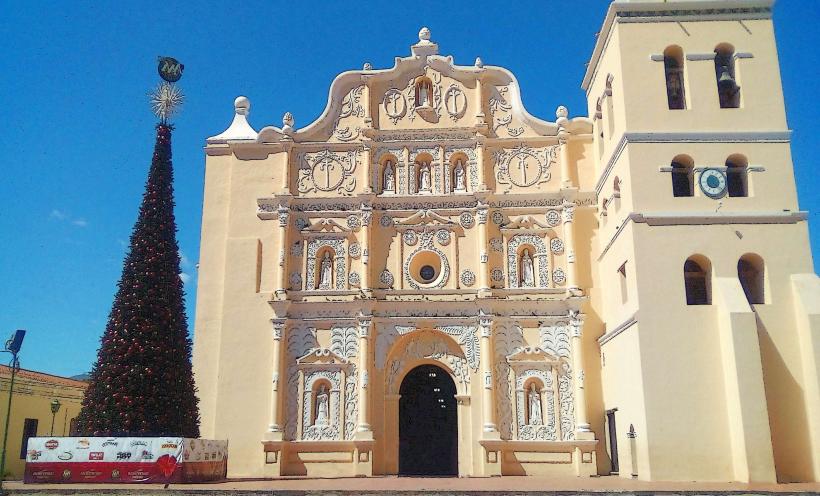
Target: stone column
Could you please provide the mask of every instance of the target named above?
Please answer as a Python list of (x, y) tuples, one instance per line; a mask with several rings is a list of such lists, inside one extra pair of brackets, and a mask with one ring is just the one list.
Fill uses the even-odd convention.
[(366, 315), (360, 314), (358, 318), (358, 338), (359, 342), (358, 359), (359, 378), (358, 415), (358, 423), (356, 437), (357, 440), (372, 440), (373, 436), (370, 424), (369, 403), (369, 374), (370, 362), (369, 343), (372, 329), (372, 315)]
[(574, 185), (571, 176), (571, 170), (569, 156), (569, 143), (567, 131), (563, 127), (559, 129), (558, 137), (559, 145), (559, 154), (561, 165), (560, 169), (562, 178), (561, 179), (562, 188), (572, 188)]
[(478, 191), (487, 191), (488, 189), (486, 181), (486, 174), (484, 160), (484, 144), (482, 141), (478, 141), (476, 145), (475, 151), (476, 155), (476, 163), (478, 179)]
[(284, 299), (286, 296), (286, 291), (288, 287), (287, 266), (288, 246), (288, 242), (289, 210), (289, 206), (285, 203), (281, 203), (277, 209), (279, 224), (278, 230), (279, 252), (279, 261), (278, 259), (279, 270), (277, 282), (275, 290), (275, 299)]
[(362, 203), (361, 208), (361, 246), (362, 252), (361, 256), (362, 264), (362, 270), (360, 288), (367, 298), (373, 295), (370, 286), (371, 274), (369, 260), (369, 245), (372, 216), (372, 206), (366, 203)]
[(574, 228), (573, 222), (574, 220), (575, 203), (564, 201), (562, 213), (563, 221), (564, 243), (565, 247), (567, 264), (566, 279), (566, 286), (570, 296), (580, 296), (582, 293), (578, 285), (577, 278), (577, 271), (575, 255)]
[(479, 200), (477, 208), (477, 214), (479, 237), (479, 241), (480, 263), (478, 273), (478, 281), (479, 297), (490, 296), (489, 277), (489, 265), (488, 226), (488, 204)]
[(591, 431), (587, 418), (587, 411), (584, 384), (584, 371), (582, 342), (581, 338), (582, 334), (583, 320), (584, 316), (578, 310), (569, 310), (569, 326), (571, 334), (572, 362), (572, 376), (575, 401), (575, 411), (576, 439), (582, 440), (587, 439), (592, 439), (594, 435)]
[[(285, 151), (285, 163), (282, 172), (282, 194), (286, 195), (290, 195), (290, 174), (291, 164), (290, 164), (292, 155), (293, 141), (290, 135), (286, 135), (282, 137), (283, 150)], [(286, 116), (290, 113), (288, 112)]]
[(482, 377), (482, 418), (484, 435), (482, 437), (486, 439), (498, 439), (498, 430), (495, 421), (495, 411), (493, 397), (493, 363), (492, 336), (493, 320), (492, 316), (483, 314), (479, 316), (480, 339), (480, 350), (481, 356), (480, 360)]
[(273, 342), (272, 351), (272, 355), (273, 371), (272, 376), (271, 407), (270, 422), (268, 432), (272, 434), (271, 438), (276, 438), (281, 439), (282, 434), (281, 419), (281, 412), (279, 384), (280, 378), (282, 346), (281, 344), (286, 324), (286, 319), (272, 319)]

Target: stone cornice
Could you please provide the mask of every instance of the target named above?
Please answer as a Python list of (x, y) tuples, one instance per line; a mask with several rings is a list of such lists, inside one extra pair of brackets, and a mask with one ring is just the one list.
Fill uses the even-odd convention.
[(599, 346), (602, 346), (610, 341), (616, 337), (620, 334), (633, 326), (633, 325), (638, 323), (638, 316), (637, 312), (632, 315), (623, 322), (610, 331), (598, 338)]
[(612, 170), (628, 144), (633, 143), (789, 143), (791, 139), (791, 131), (751, 131), (729, 132), (632, 132), (624, 133), (613, 150), (608, 161), (595, 186), (595, 192), (600, 195), (603, 185), (607, 183)]
[(756, 224), (794, 224), (808, 219), (808, 212), (804, 211), (749, 211), (733, 212), (696, 211), (692, 212), (656, 212), (642, 213), (632, 212), (626, 217), (602, 251), (596, 260), (601, 261), (629, 222), (640, 223), (645, 223), (651, 226), (701, 225)]

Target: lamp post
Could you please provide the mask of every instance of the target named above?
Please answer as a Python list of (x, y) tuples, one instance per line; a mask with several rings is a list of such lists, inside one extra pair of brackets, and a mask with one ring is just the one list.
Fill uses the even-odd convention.
[(11, 376), (9, 388), (9, 394), (7, 406), (2, 451), (0, 454), (0, 493), (2, 493), (2, 485), (4, 477), (6, 457), (6, 450), (10, 418), (13, 390), (16, 373), (19, 368), (18, 354), (20, 350), (26, 331), (17, 329), (10, 339), (5, 344), (5, 349), (0, 351), (7, 352), (12, 354), (12, 359), (10, 363), (11, 369)]
[(50, 435), (53, 436), (54, 426), (56, 415), (60, 409), (61, 405), (60, 401), (57, 399), (53, 399), (50, 405), (52, 414), (52, 419)]

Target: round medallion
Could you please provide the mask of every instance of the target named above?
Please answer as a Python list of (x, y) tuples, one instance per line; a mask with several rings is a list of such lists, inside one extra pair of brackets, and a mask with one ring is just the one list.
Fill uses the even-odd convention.
[(394, 280), (393, 275), (389, 272), (390, 271), (386, 269), (384, 270), (383, 270), (379, 277), (379, 282), (386, 286), (392, 286), (394, 282)]
[(546, 220), (548, 224), (552, 227), (558, 226), (561, 220), (561, 216), (558, 210), (549, 210), (546, 215)]
[(354, 242), (349, 246), (348, 251), (349, 255), (354, 258), (358, 258), (361, 254), (361, 246), (358, 242)]
[(301, 241), (297, 241), (292, 244), (290, 252), (291, 252), (291, 256), (300, 256), (302, 253), (302, 246)]
[(463, 212), (460, 216), (460, 222), (463, 228), (469, 228), (473, 226), (474, 222), (474, 220), (473, 215), (469, 212)]
[(356, 272), (351, 272), (349, 276), (349, 281), (352, 286), (359, 286), (361, 281), (360, 282), (360, 277), (358, 273)]
[(442, 245), (448, 245), (450, 242), (450, 234), (447, 230), (443, 229), (441, 229), (436, 232), (436, 238), (438, 242)]
[(344, 167), (333, 155), (326, 155), (315, 162), (311, 170), (312, 177), (315, 187), (322, 191), (330, 191), (334, 190), (340, 186), (344, 178)]
[(558, 254), (562, 253), (564, 250), (564, 245), (561, 239), (557, 238), (552, 238), (550, 241), (550, 248), (553, 253)]
[(416, 232), (411, 230), (409, 230), (404, 232), (403, 237), (404, 242), (409, 246), (413, 246), (418, 242), (418, 238)]
[(389, 215), (385, 215), (380, 218), (380, 225), (383, 227), (388, 227), (393, 226), (394, 222), (392, 218)]
[(460, 278), (463, 285), (468, 286), (472, 286), (475, 282), (476, 278), (474, 273), (470, 269), (466, 269), (462, 271)]
[(566, 278), (564, 271), (560, 268), (554, 270), (552, 275), (553, 281), (557, 284), (562, 284), (565, 282)]
[(352, 214), (347, 217), (346, 221), (347, 225), (350, 229), (354, 230), (360, 227), (360, 220), (358, 216), (353, 214)]
[(526, 187), (531, 186), (539, 180), (541, 175), (541, 164), (535, 155), (524, 151), (520, 151), (511, 157), (508, 163), (508, 173), (510, 181), (515, 185), (521, 187)]
[(308, 227), (311, 223), (306, 219), (301, 217), (296, 219), (295, 224), (298, 230), (303, 230)]
[(170, 83), (178, 81), (181, 77), (185, 66), (172, 57), (160, 57), (158, 61), (158, 72), (162, 79)]
[(503, 252), (503, 242), (501, 238), (492, 238), (490, 241), (490, 246), (493, 251), (498, 252)]
[(502, 212), (497, 210), (493, 212), (492, 216), (492, 220), (494, 224), (498, 225), (502, 224), (504, 220), (504, 216)]
[(726, 193), (727, 185), (726, 175), (720, 170), (710, 168), (703, 171), (700, 176), (699, 181), (700, 186), (705, 195), (711, 198), (715, 199), (723, 197)]
[(499, 268), (493, 268), (491, 272), (491, 277), (492, 281), (497, 282), (502, 282), (504, 277), (503, 270)]

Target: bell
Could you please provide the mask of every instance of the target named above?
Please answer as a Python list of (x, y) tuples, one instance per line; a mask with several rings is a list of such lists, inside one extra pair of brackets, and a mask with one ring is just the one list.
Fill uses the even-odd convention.
[(726, 91), (734, 91), (737, 87), (736, 82), (730, 74), (727, 66), (721, 66), (720, 71), (720, 75), (718, 79), (718, 85), (721, 90)]

